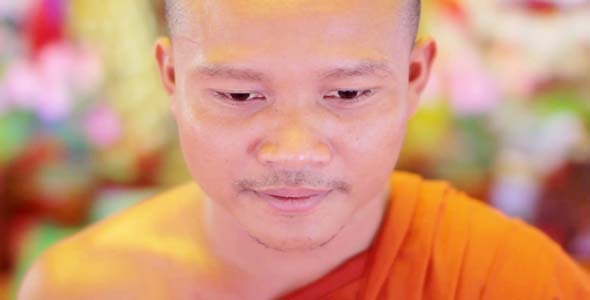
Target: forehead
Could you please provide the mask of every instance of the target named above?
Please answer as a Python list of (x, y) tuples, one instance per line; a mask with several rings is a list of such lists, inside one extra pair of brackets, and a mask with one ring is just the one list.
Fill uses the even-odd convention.
[(272, 54), (283, 57), (326, 54), (336, 57), (351, 57), (368, 60), (382, 60), (385, 53), (399, 52), (405, 44), (404, 30), (400, 30), (399, 1), (391, 0), (253, 0), (182, 0), (182, 23), (174, 38), (189, 41), (193, 51), (200, 51), (199, 56), (209, 63), (222, 63), (232, 59), (238, 60), (263, 55), (269, 58)]
[(394, 9), (398, 7), (403, 0), (298, 0), (168, 0), (167, 5), (169, 9), (189, 11), (200, 13), (208, 13), (220, 10), (228, 12), (238, 12), (245, 16), (265, 16), (303, 13), (333, 13), (364, 10), (368, 10), (381, 9), (384, 13), (383, 9)]
[(274, 16), (285, 17), (290, 15), (311, 14), (316, 14), (320, 13), (329, 14), (333, 14), (353, 12), (370, 11), (377, 8), (382, 9), (386, 8), (391, 9), (396, 5), (396, 0), (320, 0), (322, 1), (314, 0), (235, 0), (231, 1), (225, 0), (209, 0), (191, 1), (194, 8), (211, 9), (222, 9), (231, 12), (238, 13), (243, 16), (258, 17), (270, 17)]

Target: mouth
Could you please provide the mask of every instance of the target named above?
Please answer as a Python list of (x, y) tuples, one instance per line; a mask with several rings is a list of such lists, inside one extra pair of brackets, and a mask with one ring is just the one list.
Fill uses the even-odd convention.
[(260, 198), (266, 201), (271, 208), (282, 214), (307, 214), (314, 210), (320, 203), (324, 199), (333, 191), (331, 190), (323, 190), (303, 188), (272, 188), (274, 189), (256, 190), (253, 192)]

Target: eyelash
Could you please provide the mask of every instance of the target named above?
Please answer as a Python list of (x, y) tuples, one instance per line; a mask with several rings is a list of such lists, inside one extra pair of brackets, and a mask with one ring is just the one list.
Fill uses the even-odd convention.
[[(250, 98), (253, 95), (259, 94), (254, 92), (234, 92), (228, 93), (226, 92), (214, 91), (214, 96), (236, 104), (241, 103), (251, 102), (255, 100), (265, 100), (266, 98), (262, 95), (262, 99)], [(375, 93), (375, 89), (366, 89), (362, 90), (348, 89), (344, 89), (340, 90), (335, 90), (322, 97), (325, 99), (328, 97), (335, 97), (328, 94), (336, 93), (337, 94), (343, 92), (356, 92), (359, 94), (351, 99), (347, 99), (340, 97), (337, 98), (346, 102), (353, 103), (357, 102), (364, 98), (371, 96)], [(247, 99), (241, 100), (236, 100), (232, 97), (232, 93), (234, 95), (250, 95)]]
[[(231, 97), (232, 93), (233, 95), (254, 95), (258, 93), (253, 92), (228, 92), (230, 93), (224, 92), (214, 91), (214, 96), (231, 102), (240, 103), (250, 102), (253, 100), (249, 100), (250, 96), (247, 99), (243, 100), (236, 100)], [(262, 100), (267, 99), (263, 96), (262, 95), (263, 99)], [(255, 100), (259, 100), (261, 99), (257, 99)]]
[[(359, 101), (364, 98), (372, 96), (375, 92), (375, 89), (370, 89), (358, 90), (352, 89), (346, 90), (348, 89), (345, 89), (341, 90), (336, 90), (329, 93), (327, 94), (335, 93), (337, 94), (341, 92), (356, 92), (358, 93), (355, 97), (351, 99), (347, 99), (340, 97), (338, 97), (339, 100), (343, 100), (345, 102), (354, 103)], [(325, 99), (329, 96), (324, 96), (324, 100)]]

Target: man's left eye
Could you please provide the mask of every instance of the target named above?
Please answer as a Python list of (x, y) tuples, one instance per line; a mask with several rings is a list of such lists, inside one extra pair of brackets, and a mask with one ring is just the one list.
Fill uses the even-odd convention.
[(258, 93), (250, 92), (218, 92), (218, 91), (214, 93), (219, 97), (223, 98), (230, 101), (237, 102), (246, 102), (254, 100), (263, 100), (265, 99), (264, 95)]
[(333, 91), (329, 93), (324, 96), (325, 99), (332, 99), (353, 100), (357, 100), (357, 99), (371, 95), (374, 91), (370, 89), (364, 90), (356, 90), (352, 89), (350, 90), (339, 90)]

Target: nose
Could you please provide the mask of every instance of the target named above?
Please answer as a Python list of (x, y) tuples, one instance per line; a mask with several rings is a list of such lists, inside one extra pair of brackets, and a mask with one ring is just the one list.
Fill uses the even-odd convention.
[(263, 139), (257, 150), (257, 158), (260, 163), (272, 165), (276, 167), (295, 169), (310, 167), (318, 167), (326, 164), (331, 160), (332, 154), (329, 145), (322, 138), (318, 131), (310, 128), (302, 118), (293, 117), (284, 120), (277, 129), (267, 135), (266, 139)]

